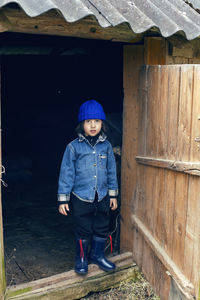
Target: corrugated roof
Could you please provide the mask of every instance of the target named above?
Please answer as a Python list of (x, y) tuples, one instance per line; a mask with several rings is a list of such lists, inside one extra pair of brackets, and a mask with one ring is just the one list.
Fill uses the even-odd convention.
[[(75, 22), (87, 16), (91, 15), (95, 16), (101, 27), (115, 26), (125, 22), (129, 24), (134, 33), (142, 33), (153, 27), (157, 27), (161, 31), (162, 36), (166, 37), (170, 36), (179, 31), (183, 31), (188, 39), (190, 40), (200, 36), (200, 14), (193, 8), (183, 0), (101, 0), (21, 0), (11, 1), (9, 0), (1, 0), (0, 7), (1, 7), (12, 2), (16, 3), (31, 17), (37, 16), (52, 9), (58, 10), (63, 16), (67, 22)], [(198, 0), (191, 0), (187, 2), (193, 2), (197, 4)]]
[(194, 7), (196, 9), (200, 9), (200, 0), (185, 0), (187, 3), (192, 5), (192, 7)]

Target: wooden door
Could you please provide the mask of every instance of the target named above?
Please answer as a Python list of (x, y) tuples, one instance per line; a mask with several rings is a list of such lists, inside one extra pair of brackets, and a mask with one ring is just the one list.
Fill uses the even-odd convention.
[[(200, 273), (200, 161), (200, 65), (166, 65), (164, 66), (144, 66), (139, 68), (138, 77), (134, 80), (139, 84), (130, 84), (131, 76), (125, 75), (125, 81), (124, 126), (134, 127), (129, 132), (128, 136), (124, 127), (124, 144), (122, 164), (122, 177), (131, 174), (129, 178), (122, 178), (122, 203), (122, 232), (127, 238), (122, 237), (122, 249), (129, 238), (132, 243), (133, 255), (136, 262), (162, 299), (192, 299), (195, 295), (198, 300)], [(133, 152), (128, 149), (128, 143)], [(127, 227), (130, 232), (126, 235)]]
[[(3, 299), (5, 290), (6, 288), (5, 273), (4, 256), (3, 238), (3, 229), (2, 212), (1, 195), (1, 188), (0, 190), (0, 299)], [(1, 158), (1, 129), (0, 132), (0, 166), (2, 165)], [(0, 99), (1, 97), (1, 76), (0, 78)], [(1, 109), (0, 111), (0, 127), (1, 125)], [(0, 171), (0, 183), (1, 181), (1, 177), (2, 173)], [(1, 104), (1, 100), (0, 102)]]

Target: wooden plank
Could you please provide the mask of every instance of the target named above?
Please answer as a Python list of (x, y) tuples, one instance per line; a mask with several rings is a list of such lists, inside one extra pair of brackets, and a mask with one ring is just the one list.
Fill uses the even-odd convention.
[(101, 270), (95, 265), (89, 265), (89, 273), (85, 276), (79, 276), (73, 271), (66, 272), (61, 274), (55, 275), (48, 278), (42, 279), (25, 284), (17, 285), (19, 286), (12, 287), (7, 290), (6, 299), (71, 299), (75, 299), (80, 298), (86, 295), (91, 291), (99, 291), (107, 289), (113, 286), (119, 285), (121, 280), (125, 280), (134, 277), (134, 274), (139, 271), (136, 266), (132, 261), (132, 253), (125, 253), (117, 256), (111, 258), (111, 260), (117, 264), (117, 268), (114, 272), (108, 273)]
[[(148, 94), (147, 79), (149, 66), (142, 66), (140, 70), (139, 79), (139, 109), (138, 114), (139, 112), (138, 139), (138, 153), (141, 155), (146, 155), (146, 142), (147, 120), (147, 101), (148, 99), (147, 94)], [(134, 206), (134, 213), (145, 222), (146, 221), (149, 225), (149, 221), (146, 217), (146, 208), (147, 210), (146, 201), (146, 196), (147, 192), (146, 185), (146, 178), (147, 178), (144, 166), (138, 165), (136, 169), (137, 173), (136, 178), (137, 183), (136, 188), (136, 194)], [(133, 246), (133, 255), (136, 262), (137, 260), (137, 264), (142, 270), (143, 261), (144, 241), (137, 229), (133, 227), (133, 239), (134, 237)]]
[(174, 215), (174, 224), (173, 243), (172, 258), (177, 265), (183, 273), (184, 267), (183, 263), (185, 244), (186, 225), (187, 211), (188, 189), (188, 176), (187, 176), (183, 174), (179, 174), (176, 178), (176, 184), (175, 199), (173, 215)]
[(76, 22), (69, 23), (57, 12), (55, 10), (47, 12), (39, 16), (35, 17), (28, 17), (22, 9), (17, 9), (5, 7), (0, 9), (1, 14), (5, 17), (0, 19), (0, 31), (3, 32), (8, 31), (25, 33), (38, 34), (56, 35), (74, 37), (95, 39), (99, 39), (115, 41), (128, 42), (132, 43), (137, 42), (143, 38), (143, 34), (134, 34), (130, 27), (126, 24), (121, 24), (114, 27), (112, 26), (105, 28), (103, 28), (100, 26), (95, 18), (90, 16)]
[(193, 161), (199, 162), (200, 142), (200, 103), (199, 99), (200, 87), (200, 69), (199, 65), (194, 65), (196, 66), (193, 66), (194, 75), (193, 80), (193, 99), (192, 114), (191, 123), (192, 121), (191, 128), (191, 143), (190, 156), (190, 160)]
[(160, 37), (145, 37), (144, 43), (145, 47), (145, 50), (144, 61), (146, 65), (164, 65), (166, 62), (166, 41), (164, 38)]
[[(178, 120), (179, 98), (180, 66), (177, 66), (164, 67), (168, 72), (168, 91), (165, 97), (169, 97), (168, 98), (166, 109), (166, 139), (166, 148), (164, 158), (165, 158), (164, 165), (166, 162), (166, 160), (171, 160), (170, 166), (173, 166), (176, 153), (177, 145)], [(174, 219), (174, 206), (175, 198), (176, 180), (177, 172), (171, 172), (170, 168), (165, 168), (165, 185), (164, 194), (165, 194), (163, 206), (164, 221), (163, 240), (163, 247), (168, 255), (172, 258), (173, 241)]]
[[(166, 157), (167, 141), (166, 137), (168, 136), (168, 123), (167, 114), (169, 95), (170, 92), (168, 83), (169, 79), (169, 72), (168, 67), (164, 66), (163, 65), (160, 69), (160, 75), (157, 79), (155, 83), (154, 88), (160, 90), (155, 108), (153, 109), (157, 110), (158, 119), (157, 120), (157, 132), (156, 141), (155, 141), (157, 145), (157, 152), (155, 156), (159, 158), (160, 157)], [(160, 77), (160, 81), (159, 83), (159, 79)]]
[(145, 165), (159, 168), (163, 168), (168, 169), (172, 171), (180, 172), (193, 175), (200, 176), (200, 163), (198, 162), (182, 161), (178, 161), (174, 160), (164, 159), (152, 157), (148, 157), (136, 156), (135, 158), (138, 163), (141, 164)]
[[(158, 156), (158, 140), (160, 136), (159, 131), (158, 125), (160, 117), (160, 113), (158, 107), (160, 107), (160, 95), (161, 95), (159, 86), (161, 82), (161, 70), (160, 66), (153, 67), (151, 65), (147, 70), (148, 73), (146, 77), (147, 83), (147, 116), (145, 137), (146, 141), (146, 156)], [(159, 235), (159, 231), (157, 230), (158, 212), (159, 203), (161, 199), (158, 195), (160, 187), (159, 182), (160, 178), (157, 175), (158, 170), (151, 168), (146, 167), (144, 170), (146, 180), (144, 188), (146, 192), (145, 199), (145, 204), (143, 209), (144, 213), (142, 220), (146, 225), (152, 233)], [(145, 252), (145, 257), (147, 254)], [(142, 267), (145, 269), (145, 266)]]
[(121, 247), (122, 251), (132, 250), (133, 244), (133, 237), (131, 225), (131, 212), (137, 204), (135, 203), (136, 189), (136, 163), (134, 157), (137, 153), (138, 149), (138, 125), (139, 103), (138, 91), (139, 81), (140, 67), (143, 63), (143, 46), (124, 46), (124, 96), (123, 119), (123, 137), (122, 160), (121, 183), (121, 196), (122, 200), (121, 209), (122, 215), (121, 238)]
[(196, 58), (194, 58), (188, 59), (188, 63), (191, 64), (200, 64), (200, 57)]
[(165, 192), (165, 188), (166, 190), (165, 183), (165, 174), (164, 170), (160, 169), (156, 169), (158, 170), (155, 170), (156, 183), (153, 189), (155, 189), (155, 194), (154, 203), (155, 201), (154, 208), (154, 236), (159, 242), (161, 246), (164, 246), (164, 232), (165, 228), (164, 215), (164, 210)]
[(152, 233), (154, 232), (155, 226), (155, 205), (156, 207), (155, 200), (155, 193), (157, 181), (156, 180), (156, 172), (158, 171), (152, 168), (143, 167), (143, 171), (141, 167), (140, 170), (140, 176), (139, 180), (140, 180), (139, 186), (140, 184), (140, 189), (143, 190), (143, 199), (138, 199), (138, 205), (140, 209), (137, 215), (142, 220)]
[[(152, 255), (152, 253), (151, 249), (149, 249), (148, 245), (145, 239), (143, 237), (143, 244), (144, 242), (143, 249), (143, 254), (142, 267), (143, 273), (146, 278), (148, 278), (148, 280), (154, 288), (154, 290), (157, 285), (157, 282), (156, 284), (155, 279), (154, 259), (154, 255)], [(141, 232), (140, 233), (141, 235)]]
[[(177, 147), (176, 160), (181, 161), (189, 161), (190, 157), (190, 146), (191, 134), (191, 115), (193, 99), (193, 66), (185, 65), (181, 66), (180, 79), (180, 88), (179, 107), (178, 130), (178, 134), (177, 138), (178, 140)], [(180, 172), (176, 178), (175, 204), (174, 207), (174, 223), (173, 246), (173, 253), (172, 257), (174, 261), (180, 269), (180, 270), (184, 272), (183, 257), (184, 259), (185, 243), (186, 225), (187, 217), (188, 195), (188, 175), (180, 174)]]
[(121, 281), (126, 280), (134, 279), (139, 270), (135, 267), (130, 267), (122, 270), (114, 274), (104, 273), (101, 277), (97, 276), (96, 278), (90, 278), (90, 280), (85, 280), (81, 283), (76, 283), (69, 285), (65, 284), (52, 286), (50, 290), (49, 288), (27, 293), (26, 294), (8, 298), (6, 299), (19, 300), (37, 299), (50, 300), (63, 300), (67, 299), (68, 300), (79, 299), (85, 296), (91, 292), (98, 292), (106, 290), (110, 288), (117, 287), (120, 285)]
[[(155, 124), (156, 129), (154, 133), (154, 143), (157, 145), (155, 154), (153, 155), (159, 158), (166, 158), (167, 139), (166, 138), (168, 129), (167, 118), (168, 95), (169, 91), (168, 82), (168, 68), (164, 66), (159, 67), (159, 75), (156, 79), (154, 85), (154, 89), (158, 89), (160, 91), (156, 100), (155, 104), (153, 108), (157, 113), (157, 117), (155, 121), (156, 125)], [(165, 212), (164, 214), (166, 191), (165, 193), (166, 188), (165, 179), (166, 172), (162, 169), (155, 169), (156, 175), (155, 173), (156, 182), (154, 190), (155, 190), (154, 203), (154, 207), (153, 205), (154, 211), (154, 236), (159, 240), (161, 245), (164, 245), (165, 218)]]
[(184, 36), (180, 35), (172, 35), (172, 36), (167, 38), (168, 41), (173, 45), (172, 50), (172, 55), (175, 56), (183, 57), (188, 58), (194, 58), (199, 57), (199, 52), (198, 50), (200, 46), (200, 41), (198, 38), (190, 41), (187, 40)]
[(177, 148), (178, 125), (178, 123), (179, 103), (180, 83), (180, 66), (170, 66), (170, 69), (168, 66), (168, 74), (169, 72), (168, 79), (169, 92), (168, 99), (169, 97), (167, 110), (166, 112), (167, 116), (167, 125), (168, 129), (167, 134), (167, 141), (166, 158), (169, 159), (175, 159)]
[(149, 66), (142, 66), (140, 70), (139, 79), (139, 96), (138, 94), (139, 100), (139, 117), (138, 133), (139, 131), (138, 140), (138, 154), (141, 155), (146, 155), (146, 139), (147, 133), (146, 135), (147, 129), (147, 105), (148, 99), (147, 94), (148, 96), (148, 91), (147, 82), (148, 84), (147, 78), (148, 74)]
[(147, 80), (148, 84), (147, 85), (147, 110), (146, 141), (146, 155), (149, 156), (154, 156), (157, 152), (158, 145), (157, 141), (158, 135), (158, 126), (159, 112), (157, 108), (160, 96), (160, 90), (158, 87), (161, 79), (160, 76), (160, 66), (154, 67), (150, 66), (147, 70), (148, 71)]
[(144, 244), (144, 240), (140, 233), (139, 232), (136, 227), (133, 227), (133, 260), (136, 261), (137, 261), (137, 265), (142, 271), (143, 258)]
[(165, 223), (163, 233), (163, 247), (168, 255), (171, 257), (172, 256), (173, 246), (173, 238), (174, 218), (174, 205), (175, 199), (176, 179), (176, 173), (169, 171), (167, 171), (165, 175), (165, 193), (164, 214), (164, 221)]
[[(170, 288), (169, 297), (165, 299), (171, 300), (175, 300), (173, 299), (180, 300), (187, 300), (188, 298), (188, 297), (186, 297), (187, 296), (183, 294), (185, 293), (183, 293), (181, 288), (173, 278), (174, 277), (171, 277), (171, 281)], [(189, 299), (194, 299), (193, 297), (189, 297), (189, 298)]]
[[(0, 299), (3, 298), (5, 291), (6, 287), (5, 270), (4, 253), (3, 234), (3, 222), (2, 213), (1, 188), (0, 191)], [(2, 166), (2, 162), (1, 139), (1, 130), (0, 132), (0, 166)], [(0, 101), (1, 99), (1, 68), (0, 70)], [(1, 113), (0, 115), (0, 128), (1, 126)], [(0, 180), (1, 182), (2, 175), (0, 172)], [(0, 102), (1, 104), (1, 100)]]
[[(9, 287), (7, 290), (8, 294), (13, 294), (28, 288), (32, 290), (37, 290), (46, 286), (59, 283), (67, 280), (71, 283), (76, 283), (92, 276), (95, 276), (103, 272), (95, 265), (90, 263), (89, 268), (89, 272), (84, 277), (80, 276), (73, 270), (62, 273), (45, 278), (37, 280), (31, 282)], [(114, 262), (117, 266), (117, 268), (122, 266), (126, 266), (126, 264), (129, 264), (133, 262), (132, 256), (132, 252), (126, 252), (119, 255), (114, 256), (110, 258), (109, 259)]]
[(192, 296), (192, 298), (195, 294), (194, 286), (193, 285), (185, 276), (170, 257), (167, 254), (147, 228), (140, 220), (136, 215), (132, 215), (132, 220), (135, 227), (140, 231), (148, 245), (150, 246), (154, 253), (165, 266), (170, 273), (176, 280), (181, 287), (184, 292), (187, 296)]
[[(146, 271), (144, 269), (144, 274), (145, 276), (153, 287), (157, 295), (161, 295), (162, 300), (168, 299), (170, 283), (171, 279), (168, 274), (166, 267), (164, 265), (155, 254), (154, 251), (145, 240), (144, 238), (144, 250), (145, 248), (144, 262)], [(139, 230), (139, 234), (141, 235), (141, 233)], [(150, 263), (149, 265), (148, 261), (149, 259)], [(147, 269), (146, 267), (147, 265), (148, 267)], [(148, 269), (151, 268), (151, 270)]]
[(184, 256), (182, 259), (182, 263), (184, 267), (184, 272), (188, 279), (194, 284), (196, 292), (196, 300), (199, 296), (199, 282), (200, 276), (199, 272), (200, 268), (200, 249), (199, 245), (200, 229), (200, 222), (199, 218), (200, 212), (200, 178), (194, 177), (189, 178), (188, 200), (187, 213), (187, 217), (185, 237), (185, 243)]
[(2, 11), (2, 9), (0, 9), (0, 32), (4, 32), (8, 31), (12, 29), (12, 25), (11, 24)]
[(176, 65), (192, 63), (193, 62), (189, 62), (193, 59), (189, 59), (184, 57), (176, 57), (169, 55), (167, 55), (166, 60), (166, 65)]
[[(196, 298), (199, 299), (199, 286), (200, 276), (199, 272), (200, 268), (200, 248), (199, 244), (200, 226), (200, 217), (199, 219), (200, 211), (200, 178), (191, 176), (189, 177), (188, 198), (187, 216), (186, 231), (185, 242), (184, 265), (184, 271), (186, 275), (193, 283), (196, 289)], [(199, 142), (196, 142), (196, 137), (198, 137), (200, 130), (200, 103), (199, 99), (200, 87), (200, 66), (194, 66), (193, 96), (193, 102), (191, 124), (192, 122), (191, 135), (191, 139), (190, 160), (199, 162)]]
[(190, 150), (191, 122), (192, 100), (193, 99), (192, 95), (193, 91), (193, 66), (183, 65), (182, 67), (181, 65), (180, 82), (180, 86), (179, 109), (178, 132), (177, 156), (176, 157), (177, 160), (189, 161)]

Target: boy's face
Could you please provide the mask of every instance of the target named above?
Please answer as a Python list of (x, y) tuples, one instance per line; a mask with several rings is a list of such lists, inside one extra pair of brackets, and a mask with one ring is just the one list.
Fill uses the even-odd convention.
[(95, 136), (101, 131), (102, 125), (102, 120), (98, 119), (87, 119), (89, 120), (85, 120), (84, 123), (83, 127), (85, 132), (86, 136)]

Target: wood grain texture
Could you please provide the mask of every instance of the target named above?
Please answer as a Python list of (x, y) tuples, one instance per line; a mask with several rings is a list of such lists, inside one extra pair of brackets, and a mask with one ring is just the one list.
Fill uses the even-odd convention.
[[(132, 215), (132, 219), (134, 224), (138, 230), (139, 231), (141, 232), (145, 240), (145, 241), (153, 251), (154, 253), (165, 266), (169, 271), (171, 274), (177, 281), (184, 290), (186, 294), (190, 294), (194, 295), (195, 291), (194, 292), (194, 287), (193, 285), (184, 274), (177, 266), (174, 262), (167, 254), (160, 245), (158, 241), (155, 238), (150, 232), (148, 229), (140, 220), (136, 215)], [(144, 273), (145, 272), (147, 272), (149, 278), (149, 266), (146, 266), (147, 262), (143, 264)], [(151, 274), (150, 278), (155, 276), (152, 273)], [(152, 286), (156, 286), (157, 283)], [(145, 260), (145, 255), (144, 257), (144, 262)]]
[[(186, 230), (185, 241), (184, 264), (184, 271), (188, 278), (193, 282), (196, 289), (196, 298), (198, 299), (199, 295), (200, 267), (200, 247), (199, 243), (200, 231), (200, 217), (199, 219), (200, 211), (200, 178), (198, 177), (190, 176), (188, 183), (188, 196), (187, 211)], [(193, 69), (194, 73), (193, 80), (193, 97), (192, 116), (191, 121), (190, 156), (190, 160), (195, 162), (199, 162), (200, 146), (199, 142), (196, 142), (197, 138), (200, 134), (200, 103), (199, 99), (200, 87), (200, 70), (199, 66), (194, 66)]]
[(166, 41), (164, 38), (160, 37), (145, 37), (144, 44), (145, 42), (145, 55), (144, 57), (146, 66), (147, 65), (164, 65), (166, 62)]
[(184, 174), (189, 174), (193, 175), (200, 176), (200, 164), (199, 162), (181, 161), (172, 160), (159, 158), (155, 157), (140, 156), (136, 156), (135, 158), (138, 163), (141, 164), (154, 167), (168, 169), (172, 171), (186, 173)]
[[(199, 285), (200, 277), (199, 273), (200, 253), (199, 239), (200, 235), (200, 189), (200, 165), (199, 161), (200, 143), (200, 65), (177, 65), (175, 66), (146, 66), (141, 69), (140, 86), (140, 101), (139, 118), (138, 153), (135, 158), (138, 164), (137, 171), (137, 184), (135, 201), (136, 207), (134, 214), (145, 227), (158, 244), (160, 248), (170, 259), (173, 264), (194, 287), (188, 297), (199, 296)], [(139, 241), (144, 261), (150, 260), (149, 264), (152, 266), (152, 261), (142, 241), (143, 232), (137, 232), (137, 228), (133, 228)], [(148, 266), (142, 263), (141, 255), (134, 247), (134, 253), (147, 277), (151, 281), (152, 273)], [(174, 274), (175, 281), (179, 281), (179, 273)], [(184, 288), (180, 282), (179, 289)], [(154, 253), (158, 256), (155, 248)], [(168, 269), (167, 264), (163, 262)], [(154, 286), (154, 278), (152, 282)]]
[(121, 186), (122, 188), (121, 192), (122, 200), (121, 209), (122, 215), (121, 238), (121, 247), (122, 251), (128, 250), (132, 251), (133, 243), (132, 227), (131, 218), (131, 213), (134, 209), (135, 203), (134, 199), (136, 194), (136, 167), (137, 165), (135, 161), (134, 157), (137, 153), (138, 143), (138, 133), (139, 99), (138, 95), (139, 91), (139, 77), (140, 67), (143, 63), (143, 46), (124, 46), (124, 94), (123, 117), (123, 136), (122, 157)]

